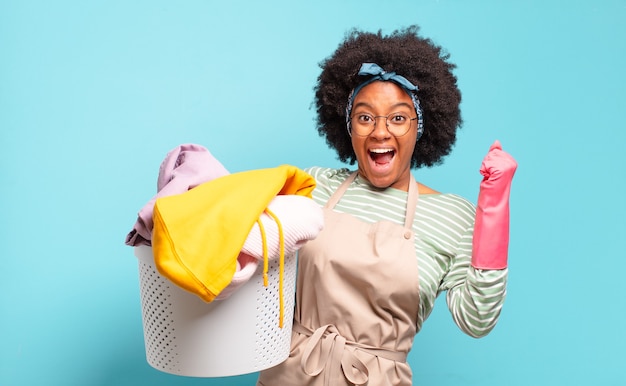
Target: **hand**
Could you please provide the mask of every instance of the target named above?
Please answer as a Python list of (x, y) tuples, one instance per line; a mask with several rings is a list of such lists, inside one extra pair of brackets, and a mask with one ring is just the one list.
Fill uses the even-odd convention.
[(505, 269), (508, 264), (509, 222), (509, 200), (511, 183), (517, 167), (517, 163), (512, 156), (502, 150), (500, 142), (496, 140), (491, 146), (488, 153), (483, 160), (480, 170), (483, 177), (480, 187), (474, 227), (472, 261), (472, 266), (481, 269)]
[(507, 153), (503, 151), (500, 143), (497, 139), (491, 146), (488, 153), (483, 160), (480, 171), (484, 178), (481, 184), (481, 190), (488, 189), (492, 191), (497, 191), (500, 195), (507, 192), (503, 191), (509, 188), (518, 164), (513, 157)]

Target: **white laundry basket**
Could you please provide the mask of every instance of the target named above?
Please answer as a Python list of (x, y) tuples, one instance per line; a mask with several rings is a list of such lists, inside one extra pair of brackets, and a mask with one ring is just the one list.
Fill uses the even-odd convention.
[(277, 365), (286, 359), (289, 354), (295, 296), (296, 258), (295, 253), (285, 257), (284, 274), (284, 313), (283, 328), (279, 328), (279, 261), (270, 261), (268, 287), (263, 287), (262, 262), (254, 276), (227, 299), (206, 303), (195, 295), (182, 289), (160, 274), (156, 269), (151, 246), (136, 246), (134, 250), (139, 263), (140, 292), (146, 356), (149, 365), (161, 371), (177, 375), (199, 377), (221, 377), (252, 373)]

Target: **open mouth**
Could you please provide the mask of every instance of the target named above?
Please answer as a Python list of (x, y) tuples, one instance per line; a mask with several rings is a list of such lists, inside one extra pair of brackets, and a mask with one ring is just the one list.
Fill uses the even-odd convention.
[(369, 149), (369, 155), (372, 161), (379, 165), (384, 164), (388, 164), (392, 160), (395, 155), (395, 150), (391, 149)]

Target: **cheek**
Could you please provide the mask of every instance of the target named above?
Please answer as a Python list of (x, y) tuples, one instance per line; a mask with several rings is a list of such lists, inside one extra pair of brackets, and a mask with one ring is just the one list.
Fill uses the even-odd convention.
[(416, 137), (412, 136), (411, 138), (407, 138), (406, 140), (401, 143), (401, 150), (403, 154), (403, 156), (407, 158), (411, 158), (416, 146)]
[(364, 141), (364, 140), (358, 137), (353, 137), (351, 138), (351, 142), (353, 150), (358, 157), (363, 151)]

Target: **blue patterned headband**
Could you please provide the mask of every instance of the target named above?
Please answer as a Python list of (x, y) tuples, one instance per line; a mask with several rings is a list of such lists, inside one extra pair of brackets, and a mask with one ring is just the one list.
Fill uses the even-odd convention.
[(410, 96), (412, 100), (418, 117), (417, 137), (418, 141), (422, 135), (424, 130), (423, 121), (423, 113), (418, 99), (416, 93), (419, 88), (404, 77), (393, 72), (387, 72), (375, 63), (363, 63), (358, 74), (361, 76), (372, 76), (372, 77), (354, 88), (350, 94), (346, 110), (346, 124), (350, 126), (350, 117), (354, 99), (360, 90), (365, 86), (377, 80), (386, 81), (392, 81), (404, 89)]

